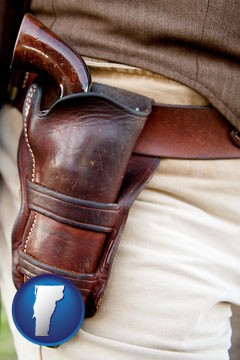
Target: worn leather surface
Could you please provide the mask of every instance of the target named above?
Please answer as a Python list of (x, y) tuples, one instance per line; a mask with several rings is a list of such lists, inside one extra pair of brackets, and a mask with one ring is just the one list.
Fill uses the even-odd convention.
[(227, 159), (240, 157), (240, 147), (239, 134), (223, 116), (215, 108), (211, 107), (177, 106), (171, 106), (158, 104), (154, 104), (153, 109), (140, 136), (134, 149), (134, 153), (165, 158), (192, 159)]
[[(86, 316), (92, 316), (97, 309), (105, 288), (112, 261), (126, 220), (129, 207), (159, 163), (158, 159), (135, 156), (130, 159), (133, 148), (151, 109), (151, 101), (144, 104), (145, 111), (140, 110), (142, 102), (136, 111), (136, 100), (127, 99), (124, 105), (110, 99), (104, 95), (84, 93), (67, 97), (56, 103), (51, 110), (45, 113), (39, 111), (42, 91), (34, 84), (28, 92), (23, 112), (23, 130), (19, 150), (19, 169), (22, 191), (22, 206), (14, 227), (12, 236), (13, 248), (13, 279), (17, 288), (30, 277), (44, 273), (55, 273), (71, 279), (80, 290), (86, 303)], [(130, 103), (135, 104), (132, 109)]]

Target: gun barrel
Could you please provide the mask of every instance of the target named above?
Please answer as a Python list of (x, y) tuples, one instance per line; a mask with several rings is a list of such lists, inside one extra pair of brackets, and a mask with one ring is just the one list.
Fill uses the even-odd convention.
[(39, 21), (32, 14), (25, 14), (19, 32), (15, 46), (11, 65), (13, 69), (37, 73), (44, 73), (54, 78), (60, 89), (61, 97), (70, 94), (79, 92), (88, 91), (91, 84), (91, 78), (87, 67), (80, 55), (63, 41), (55, 34)]

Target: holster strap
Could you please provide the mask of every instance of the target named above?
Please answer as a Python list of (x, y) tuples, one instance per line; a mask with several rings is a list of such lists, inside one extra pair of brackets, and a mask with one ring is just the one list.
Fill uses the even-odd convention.
[(44, 186), (27, 181), (29, 201), (29, 208), (53, 219), (72, 226), (93, 231), (105, 232), (107, 233), (112, 231), (118, 220), (120, 211), (120, 207), (118, 204), (110, 203), (103, 203), (75, 198), (59, 193)]
[(238, 132), (234, 130), (229, 122), (215, 109), (211, 107), (170, 106), (154, 104), (152, 112), (147, 121), (134, 149), (134, 153), (163, 158), (194, 159), (217, 159), (240, 158), (240, 138), (237, 137)]

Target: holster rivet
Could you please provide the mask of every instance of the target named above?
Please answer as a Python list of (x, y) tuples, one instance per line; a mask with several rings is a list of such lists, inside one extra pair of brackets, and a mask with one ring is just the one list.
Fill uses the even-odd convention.
[(232, 140), (237, 147), (240, 147), (240, 131), (239, 131), (235, 129), (231, 131), (230, 134)]

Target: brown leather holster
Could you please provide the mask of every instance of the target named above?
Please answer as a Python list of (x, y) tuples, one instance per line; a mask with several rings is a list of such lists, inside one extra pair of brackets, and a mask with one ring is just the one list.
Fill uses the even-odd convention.
[(23, 132), (20, 140), (18, 162), (22, 197), (21, 208), (13, 230), (12, 238), (13, 254), (13, 279), (17, 288), (30, 277), (45, 273), (53, 273), (70, 279), (81, 291), (86, 305), (86, 316), (92, 316), (96, 311), (105, 289), (114, 255), (118, 246), (130, 206), (152, 175), (160, 160), (156, 158), (132, 154), (133, 148), (143, 128), (152, 106), (150, 99), (134, 94), (103, 86), (94, 85), (91, 92), (67, 96), (55, 103), (48, 112), (40, 112), (41, 90), (37, 85), (32, 85), (28, 91), (23, 110)]

